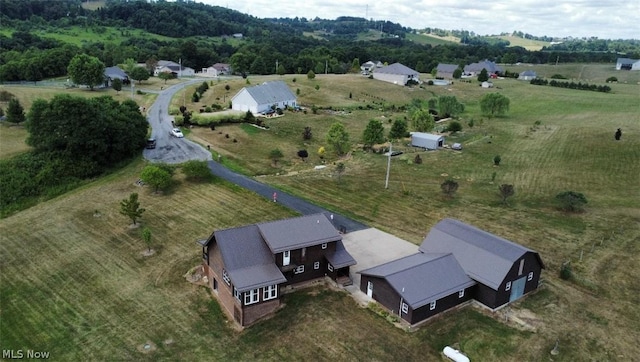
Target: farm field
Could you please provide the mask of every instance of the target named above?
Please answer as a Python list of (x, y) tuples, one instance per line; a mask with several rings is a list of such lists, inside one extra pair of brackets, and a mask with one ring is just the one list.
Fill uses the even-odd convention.
[[(320, 359), (436, 360), (443, 345), (454, 345), (474, 360), (546, 360), (557, 339), (561, 353), (553, 360), (622, 360), (640, 353), (636, 330), (640, 324), (639, 297), (635, 291), (640, 290), (633, 266), (640, 261), (640, 187), (639, 92), (636, 84), (614, 83), (610, 94), (535, 86), (513, 80), (495, 80), (496, 90), (458, 82), (450, 87), (403, 88), (357, 76), (322, 76), (310, 81), (304, 75), (239, 79), (215, 81), (200, 102), (193, 104), (178, 94), (173, 103), (193, 110), (215, 103), (225, 104), (242, 87), (280, 78), (292, 88), (307, 111), (267, 120), (268, 132), (246, 125), (219, 126), (214, 129), (193, 127), (188, 136), (224, 155), (224, 162), (262, 180), (415, 243), (442, 217), (454, 217), (539, 251), (546, 265), (541, 291), (510, 307), (507, 312), (532, 311), (537, 333), (519, 331), (470, 308), (448, 314), (411, 333), (401, 331), (367, 309), (360, 309), (347, 295), (320, 287), (299, 291), (285, 297), (286, 307), (274, 317), (241, 333), (231, 330), (205, 288), (189, 285), (182, 276), (199, 262), (200, 251), (195, 242), (215, 229), (286, 217), (290, 212), (227, 184), (192, 184), (182, 181), (165, 195), (155, 195), (134, 185), (144, 162), (138, 161), (117, 173), (0, 221), (3, 260), (0, 287), (2, 348), (45, 348), (63, 359), (198, 359), (215, 358), (223, 360), (302, 359), (312, 354)], [(463, 151), (441, 150), (429, 153), (408, 147), (406, 139), (393, 145), (406, 153), (392, 159), (389, 189), (383, 189), (387, 158), (354, 147), (348, 157), (339, 159), (328, 150), (323, 171), (312, 169), (321, 162), (316, 152), (332, 122), (343, 122), (356, 145), (368, 120), (381, 119), (388, 130), (392, 120), (405, 116), (396, 109), (414, 98), (428, 99), (440, 95), (454, 95), (467, 107), (461, 118), (463, 132), (447, 136), (447, 143), (463, 142)], [(138, 229), (129, 229), (127, 219), (118, 214), (118, 202), (132, 192), (141, 192), (144, 225), (151, 228), (157, 253), (148, 259), (141, 255), (145, 248)], [(512, 100), (508, 117), (492, 119), (480, 116), (479, 99), (485, 92), (501, 92)], [(557, 210), (552, 198), (565, 189), (584, 193), (589, 201), (585, 213), (566, 214)], [(607, 71), (606, 65), (587, 65), (594, 68), (593, 82), (601, 85), (608, 76), (625, 77), (632, 72)], [(442, 197), (439, 184), (449, 176), (461, 184), (453, 200)], [(517, 194), (502, 205), (496, 188), (502, 183), (513, 184)], [(568, 282), (558, 277), (561, 264), (571, 261), (574, 278)], [(286, 156), (276, 168), (269, 162), (268, 152), (279, 147)], [(574, 74), (580, 67), (562, 64), (551, 73)], [(334, 172), (334, 162), (344, 162), (347, 171), (338, 179)], [(305, 126), (311, 126), (314, 137), (305, 143), (301, 133)], [(311, 156), (304, 162), (295, 156), (304, 147)], [(150, 341), (155, 349), (145, 355), (140, 346)], [(621, 142), (612, 140), (616, 128), (624, 129)], [(503, 157), (499, 167), (492, 166), (494, 155)], [(424, 159), (420, 166), (412, 162), (417, 153)]]

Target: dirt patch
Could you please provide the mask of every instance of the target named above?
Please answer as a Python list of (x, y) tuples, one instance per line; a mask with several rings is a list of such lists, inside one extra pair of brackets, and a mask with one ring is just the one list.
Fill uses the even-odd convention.
[(184, 276), (187, 281), (194, 284), (198, 285), (207, 286), (208, 284), (208, 279), (204, 271), (204, 268), (201, 264), (190, 269)]
[(153, 342), (149, 341), (147, 341), (147, 342), (140, 345), (138, 345), (137, 349), (139, 352), (147, 354), (152, 352), (156, 350), (158, 348), (157, 347)]
[(141, 255), (145, 256), (143, 257), (148, 257), (152, 256), (157, 252), (153, 249), (145, 249), (145, 250), (141, 252)]

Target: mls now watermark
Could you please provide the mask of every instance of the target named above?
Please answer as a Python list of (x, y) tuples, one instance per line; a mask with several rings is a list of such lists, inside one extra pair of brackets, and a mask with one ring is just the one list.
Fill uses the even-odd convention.
[(5, 359), (48, 359), (50, 356), (50, 352), (31, 350), (29, 349), (25, 350), (19, 349), (21, 350), (2, 350), (2, 358)]

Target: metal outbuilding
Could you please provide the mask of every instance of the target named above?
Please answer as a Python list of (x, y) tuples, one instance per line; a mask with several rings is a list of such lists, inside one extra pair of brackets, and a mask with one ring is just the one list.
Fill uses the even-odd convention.
[(426, 133), (417, 132), (413, 132), (411, 135), (411, 145), (415, 147), (419, 147), (431, 150), (435, 150), (444, 146), (445, 139), (444, 136)]

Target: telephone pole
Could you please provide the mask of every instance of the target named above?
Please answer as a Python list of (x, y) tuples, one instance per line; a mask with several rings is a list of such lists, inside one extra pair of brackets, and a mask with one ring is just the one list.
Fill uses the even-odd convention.
[(385, 185), (385, 189), (388, 189), (389, 178), (390, 170), (390, 166), (392, 151), (392, 143), (390, 140), (390, 146), (388, 156), (387, 170), (386, 174)]

